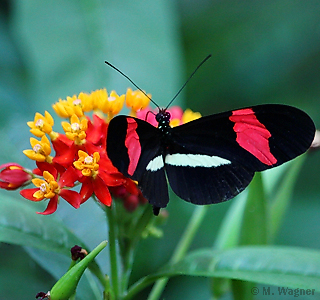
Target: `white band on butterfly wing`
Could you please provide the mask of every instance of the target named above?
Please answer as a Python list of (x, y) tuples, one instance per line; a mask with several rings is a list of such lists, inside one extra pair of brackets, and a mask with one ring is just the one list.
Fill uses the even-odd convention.
[(217, 156), (211, 156), (199, 154), (181, 154), (177, 153), (175, 154), (168, 154), (165, 158), (165, 163), (173, 166), (192, 167), (206, 167), (208, 168), (221, 166), (222, 165), (231, 164), (231, 161), (228, 160)]
[(151, 171), (154, 172), (164, 167), (164, 164), (162, 155), (161, 155), (159, 156), (158, 156), (151, 160), (148, 164), (146, 168), (147, 171)]
[[(231, 161), (217, 156), (211, 156), (199, 154), (181, 154), (178, 153), (174, 154), (170, 154), (166, 155), (165, 159), (165, 163), (169, 165), (175, 166), (190, 167), (208, 167), (206, 168), (217, 167), (223, 165), (231, 164)], [(164, 167), (164, 163), (162, 155), (160, 155), (151, 160), (147, 165), (146, 170), (154, 172)]]

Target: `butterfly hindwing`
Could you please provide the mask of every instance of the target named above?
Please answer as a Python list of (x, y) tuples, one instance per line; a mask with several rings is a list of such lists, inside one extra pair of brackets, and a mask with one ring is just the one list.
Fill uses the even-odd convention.
[(254, 172), (248, 170), (244, 167), (231, 161), (214, 156), (203, 155), (199, 154), (183, 154), (183, 148), (179, 153), (173, 154), (167, 154), (165, 168), (170, 185), (173, 191), (181, 198), (189, 202), (196, 204), (208, 204), (217, 203), (231, 199), (243, 190), (249, 184), (253, 177)]

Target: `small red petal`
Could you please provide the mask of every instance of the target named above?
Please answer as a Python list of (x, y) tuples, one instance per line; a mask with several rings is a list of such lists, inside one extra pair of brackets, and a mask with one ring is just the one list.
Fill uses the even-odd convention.
[(41, 212), (37, 212), (37, 214), (48, 215), (53, 213), (57, 210), (58, 200), (58, 195), (57, 195), (52, 198), (51, 198), (45, 211)]
[(93, 113), (92, 119), (93, 117), (93, 123), (89, 120), (88, 124), (88, 128), (86, 132), (87, 136), (87, 141), (89, 141), (95, 145), (98, 145), (105, 149), (106, 141), (107, 125), (105, 121), (98, 116), (94, 114)]
[(100, 177), (103, 181), (106, 186), (117, 186), (121, 185), (125, 183), (125, 179), (121, 173), (108, 174), (107, 172), (99, 171), (99, 173), (98, 177)]
[(140, 190), (138, 188), (136, 184), (130, 179), (126, 179), (126, 181), (124, 185), (127, 191), (128, 192), (133, 195), (139, 195)]
[(53, 165), (46, 162), (36, 162), (36, 163), (38, 167), (42, 173), (41, 176), (45, 170), (46, 171), (47, 171), (56, 179), (58, 175), (58, 173), (56, 169)]
[(33, 198), (33, 194), (39, 190), (39, 188), (32, 188), (30, 189), (25, 189), (20, 191), (20, 194), (25, 198), (32, 201), (41, 201), (45, 198), (39, 199), (38, 199), (34, 197)]
[(69, 139), (63, 134), (59, 134), (59, 135), (55, 140), (51, 140), (53, 147), (56, 153), (59, 155), (62, 153), (64, 153), (73, 143), (73, 141)]
[(99, 201), (107, 206), (111, 206), (112, 200), (108, 187), (107, 187), (102, 179), (98, 176), (93, 181), (93, 186), (94, 192)]
[(70, 167), (75, 159), (77, 152), (77, 147), (73, 144), (69, 147), (65, 149), (65, 150), (58, 153), (58, 151), (53, 159), (53, 162), (61, 165), (65, 167)]
[(84, 180), (80, 191), (81, 199), (81, 204), (85, 202), (93, 193), (93, 187), (92, 183), (90, 179)]
[(84, 143), (85, 152), (86, 152), (90, 155), (91, 155), (95, 152), (98, 152), (100, 154), (105, 155), (106, 151), (106, 150), (93, 144), (89, 141), (86, 141), (85, 145)]
[(71, 205), (76, 209), (80, 207), (81, 201), (81, 195), (75, 191), (62, 189), (59, 194), (63, 199), (64, 199)]
[(32, 173), (36, 175), (41, 176), (43, 175), (43, 171), (42, 173), (41, 170), (38, 168), (36, 168), (32, 170)]
[(106, 172), (111, 173), (117, 173), (121, 174), (113, 165), (111, 161), (107, 156), (102, 156), (99, 162), (100, 169), (101, 169)]
[(72, 187), (74, 186), (74, 182), (78, 180), (79, 176), (78, 177), (78, 172), (76, 172), (76, 171), (73, 167), (69, 167), (62, 175), (60, 178), (59, 182), (59, 186), (62, 187), (69, 186), (67, 187)]

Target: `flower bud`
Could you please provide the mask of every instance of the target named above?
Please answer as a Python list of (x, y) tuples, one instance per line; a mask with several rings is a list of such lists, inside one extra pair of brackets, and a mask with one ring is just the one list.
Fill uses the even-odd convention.
[(83, 259), (78, 263), (72, 267), (69, 271), (62, 276), (52, 288), (50, 292), (50, 300), (68, 300), (75, 292), (79, 281), (83, 273), (87, 267), (89, 263), (93, 261), (96, 256), (106, 247), (108, 241), (103, 241), (92, 251)]
[(6, 189), (9, 190), (14, 190), (22, 186), (27, 184), (31, 181), (32, 177), (32, 175), (27, 172), (26, 171), (23, 167), (18, 164), (14, 163), (5, 163), (7, 164), (0, 165), (0, 188)]

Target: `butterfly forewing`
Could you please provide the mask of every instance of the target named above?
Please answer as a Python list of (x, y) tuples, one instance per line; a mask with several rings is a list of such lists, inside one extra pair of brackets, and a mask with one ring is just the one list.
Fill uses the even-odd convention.
[[(136, 118), (124, 116), (118, 116), (113, 118), (108, 127), (107, 144), (107, 153), (114, 166), (127, 177), (137, 181), (140, 188), (144, 196), (153, 205), (159, 207), (165, 207), (169, 200), (167, 183), (164, 170), (164, 165), (161, 153), (161, 134), (159, 130), (150, 124), (142, 120)], [(154, 158), (160, 158), (152, 164)]]
[(214, 155), (229, 160), (233, 163), (237, 163), (252, 171), (260, 171), (277, 166), (285, 162), (290, 160), (303, 153), (309, 148), (314, 137), (315, 129), (314, 125), (309, 116), (302, 111), (293, 107), (282, 105), (270, 104), (268, 105), (261, 105), (218, 114), (201, 118), (172, 129), (172, 135), (173, 143), (181, 146), (185, 149), (190, 152), (209, 155)]

